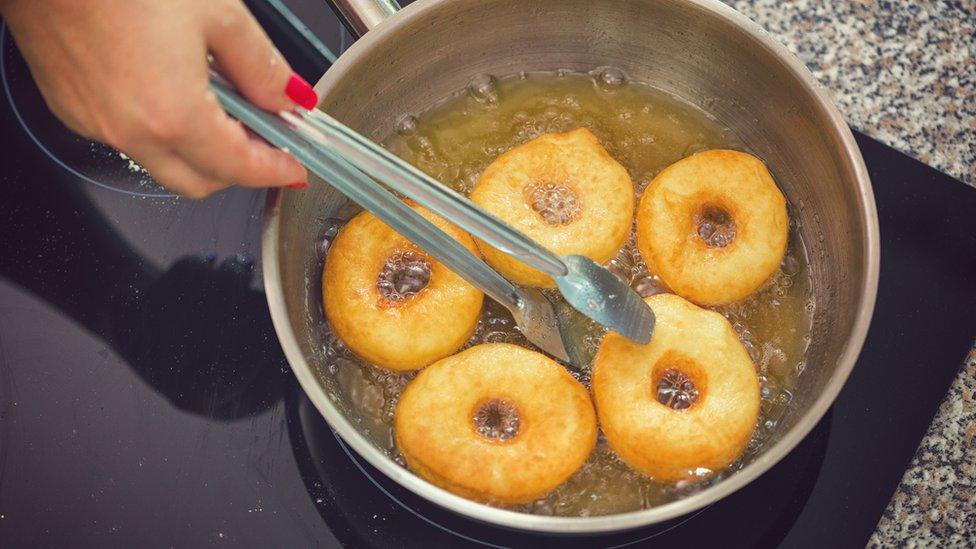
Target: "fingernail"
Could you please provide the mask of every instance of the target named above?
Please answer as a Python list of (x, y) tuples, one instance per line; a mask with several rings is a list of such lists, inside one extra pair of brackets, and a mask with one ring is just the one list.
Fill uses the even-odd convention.
[(317, 105), (318, 101), (318, 97), (311, 85), (296, 73), (293, 73), (288, 82), (285, 92), (288, 97), (297, 104), (307, 109), (314, 109)]
[(291, 184), (286, 186), (287, 188), (292, 189), (303, 189), (308, 188), (309, 184), (306, 182), (299, 182), (297, 183)]

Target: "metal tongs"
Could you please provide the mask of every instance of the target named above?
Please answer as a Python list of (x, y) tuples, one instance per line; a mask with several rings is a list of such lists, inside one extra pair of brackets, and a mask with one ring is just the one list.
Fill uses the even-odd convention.
[(610, 272), (586, 257), (577, 255), (559, 256), (544, 248), (467, 199), (321, 111), (296, 110), (292, 112), (270, 113), (255, 106), (243, 98), (219, 75), (211, 74), (212, 88), (227, 112), (274, 145), (290, 152), (310, 170), (461, 276), (509, 309), (522, 332), (528, 340), (546, 352), (579, 368), (585, 368), (592, 357), (592, 346), (584, 345), (585, 323), (565, 310), (557, 311), (552, 302), (536, 289), (516, 287), (456, 241), (421, 216), (373, 178), (455, 224), (481, 240), (515, 258), (552, 276), (567, 303), (588, 317), (638, 343), (649, 343), (654, 324), (654, 315), (637, 293)]

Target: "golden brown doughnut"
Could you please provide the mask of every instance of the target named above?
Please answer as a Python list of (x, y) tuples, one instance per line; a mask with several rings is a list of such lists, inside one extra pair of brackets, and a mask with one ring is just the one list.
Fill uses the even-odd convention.
[(509, 344), (496, 343), (476, 346), (433, 364), (424, 370), (407, 386), (398, 403), (395, 416), (396, 442), (409, 467), (431, 483), (462, 496), (479, 501), (512, 504), (527, 502), (543, 496), (562, 483), (585, 462), (595, 444), (597, 430), (595, 413), (587, 390), (560, 365), (542, 354)]
[[(354, 217), (340, 231), (329, 249), (323, 273), (323, 299), (325, 312), (335, 334), (355, 353), (371, 363), (393, 370), (412, 370), (421, 368), (454, 352), (470, 338), (476, 328), (483, 300), (482, 292), (398, 234), (368, 211)], [(476, 254), (476, 246), (469, 235), (423, 208), (412, 206), (415, 210)]]
[[(607, 153), (589, 130), (585, 128), (559, 134), (546, 134), (502, 154), (484, 171), (471, 192), (472, 201), (559, 255), (576, 254), (587, 256), (600, 264), (609, 260), (626, 240), (631, 228), (634, 206), (633, 185), (626, 170)], [(517, 284), (535, 286), (554, 286), (552, 278), (479, 241), (478, 245), (490, 265)]]
[(594, 360), (591, 385), (601, 426), (611, 447), (630, 466), (660, 481), (671, 482), (723, 470), (736, 460), (745, 449), (756, 426), (760, 405), (759, 381), (755, 368), (729, 322), (719, 313), (702, 309), (674, 294), (659, 294), (645, 299), (657, 317), (651, 343), (639, 345), (613, 332), (607, 334)]
[(762, 161), (750, 154), (728, 150), (709, 150), (687, 157), (666, 168), (651, 182), (641, 198), (637, 215), (637, 239), (638, 249), (652, 274), (656, 274), (676, 293), (697, 303), (709, 305), (725, 304), (743, 299), (755, 292), (771, 277), (783, 259), (788, 241), (788, 219), (785, 199)]

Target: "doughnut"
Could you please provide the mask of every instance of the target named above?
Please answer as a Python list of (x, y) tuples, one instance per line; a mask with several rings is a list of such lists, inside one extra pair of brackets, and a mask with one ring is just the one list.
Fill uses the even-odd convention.
[(560, 365), (542, 354), (509, 344), (496, 343), (479, 345), (437, 362), (422, 371), (407, 386), (397, 404), (394, 422), (396, 443), (409, 468), (431, 483), (469, 499), (488, 503), (511, 504), (525, 503), (540, 498), (562, 483), (585, 462), (595, 444), (597, 433), (596, 417), (591, 400), (585, 388)]
[(702, 305), (719, 305), (741, 300), (755, 292), (774, 274), (784, 256), (788, 238), (788, 219), (785, 199), (762, 161), (750, 154), (728, 150), (709, 150), (692, 155), (667, 167), (649, 184), (640, 201), (636, 220), (638, 249), (652, 274), (656, 274), (677, 294)]
[[(392, 370), (402, 371), (419, 369), (456, 351), (474, 334), (484, 298), (482, 292), (398, 234), (368, 211), (352, 218), (339, 232), (328, 250), (322, 278), (324, 311), (334, 333), (352, 351), (370, 363)], [(476, 246), (470, 236), (425, 209), (411, 205), (415, 210), (476, 254)]]
[[(624, 244), (631, 229), (634, 206), (634, 188), (627, 171), (609, 155), (589, 130), (583, 128), (560, 134), (545, 134), (504, 153), (485, 169), (469, 195), (472, 201), (559, 255), (577, 254), (586, 256), (599, 263), (607, 262)], [(477, 242), (487, 262), (503, 275), (518, 284), (540, 287), (553, 287), (554, 282), (551, 277), (514, 259), (482, 242)]]
[(760, 407), (760, 386), (755, 368), (729, 322), (719, 313), (703, 309), (674, 294), (658, 294), (645, 299), (657, 317), (651, 343), (639, 345), (615, 333), (608, 333), (599, 348), (593, 364), (591, 386), (600, 423), (609, 445), (622, 460), (635, 469), (659, 481), (670, 482), (705, 476), (725, 469), (739, 457), (746, 447), (756, 426)]

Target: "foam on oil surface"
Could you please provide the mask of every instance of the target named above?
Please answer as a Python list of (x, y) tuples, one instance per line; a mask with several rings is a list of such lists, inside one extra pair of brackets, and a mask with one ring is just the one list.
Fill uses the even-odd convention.
[[(745, 149), (735, 137), (700, 111), (642, 84), (628, 82), (622, 71), (601, 67), (590, 74), (556, 73), (521, 74), (501, 79), (484, 75), (475, 78), (467, 89), (421, 114), (405, 114), (396, 124), (397, 131), (384, 145), (443, 183), (467, 194), (484, 168), (503, 152), (545, 133), (569, 131), (584, 126), (592, 131), (611, 155), (628, 170), (638, 196), (654, 176), (671, 163), (704, 149), (721, 148)], [(544, 515), (589, 516), (619, 513), (661, 505), (700, 490), (738, 469), (760, 450), (790, 406), (794, 388), (803, 369), (814, 307), (807, 268), (807, 257), (795, 221), (791, 220), (789, 249), (780, 268), (766, 287), (746, 301), (714, 308), (729, 319), (756, 366), (761, 379), (761, 418), (743, 458), (719, 476), (705, 470), (690, 471), (695, 479), (673, 484), (655, 482), (630, 469), (614, 455), (601, 434), (592, 456), (577, 473), (547, 497), (515, 509)], [(400, 464), (404, 464), (395, 447), (392, 430), (396, 400), (414, 374), (398, 374), (369, 365), (353, 355), (330, 333), (315, 362), (326, 365), (319, 373), (328, 392), (344, 396), (333, 401), (351, 403), (348, 412), (364, 434)], [(606, 266), (643, 296), (669, 291), (657, 277), (650, 275), (636, 248), (633, 236)], [(478, 329), (466, 346), (490, 342), (508, 342), (530, 347), (505, 309), (487, 298)], [(593, 325), (587, 343), (597, 347), (603, 332)], [(573, 371), (573, 376), (588, 387), (589, 371)], [(324, 233), (323, 251), (338, 228), (328, 227)]]

